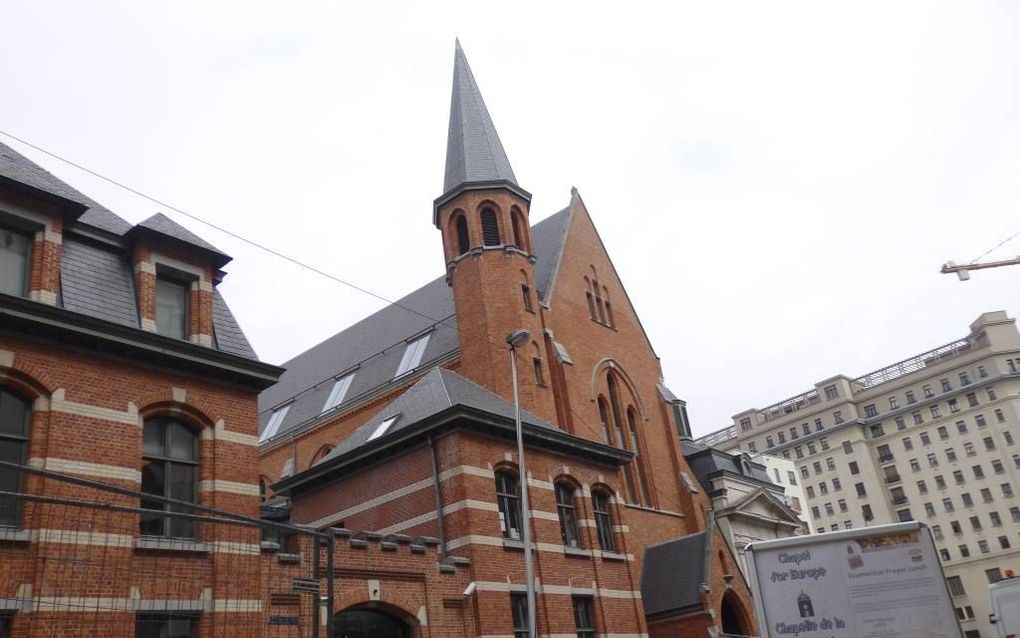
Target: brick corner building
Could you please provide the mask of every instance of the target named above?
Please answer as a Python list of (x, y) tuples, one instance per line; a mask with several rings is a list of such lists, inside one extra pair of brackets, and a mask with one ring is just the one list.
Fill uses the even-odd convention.
[[(522, 545), (521, 489), (528, 491), (535, 548), (538, 634), (560, 636), (665, 636), (754, 635), (749, 591), (703, 490), (695, 489), (680, 440), (691, 439), (684, 404), (663, 385), (660, 363), (579, 193), (573, 188), (567, 207), (536, 224), (531, 222), (531, 195), (518, 183), (459, 43), (456, 49), (444, 189), (433, 205), (433, 223), (440, 232), (445, 275), (287, 362), (287, 372), (259, 397), (262, 484), (272, 504), (285, 504), (294, 523), (333, 531), (349, 543), (341, 548), (333, 610), (336, 636), (525, 636), (527, 613)], [(507, 335), (522, 328), (531, 338), (516, 348), (528, 468), (520, 469), (515, 444), (513, 395)], [(399, 552), (411, 547), (411, 560)]]
[(258, 529), (234, 529), (231, 536), (216, 536), (214, 526), (170, 514), (169, 498), (180, 502), (175, 514), (197, 505), (258, 517), (257, 394), (279, 378), (281, 369), (259, 362), (216, 288), (229, 257), (165, 216), (156, 215), (134, 226), (48, 173), (11, 148), (0, 143), (0, 637), (64, 635), (163, 636), (201, 630), (204, 635), (252, 635), (242, 628), (261, 624), (261, 594), (250, 556), (258, 557)]

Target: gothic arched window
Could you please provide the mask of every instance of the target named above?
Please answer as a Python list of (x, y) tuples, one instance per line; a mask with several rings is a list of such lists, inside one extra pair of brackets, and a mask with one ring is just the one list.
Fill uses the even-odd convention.
[[(30, 404), (17, 395), (0, 387), (0, 459), (16, 463), (23, 464), (27, 462), (28, 447), (31, 419), (31, 409)], [(20, 507), (18, 499), (8, 496), (0, 496), (0, 525), (18, 526), (19, 522)], [(16, 494), (22, 490), (22, 473), (16, 468), (0, 468), (0, 489)]]

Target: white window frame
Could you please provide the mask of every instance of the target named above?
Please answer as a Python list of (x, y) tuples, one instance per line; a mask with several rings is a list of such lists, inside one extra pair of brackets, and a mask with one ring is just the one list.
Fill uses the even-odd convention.
[(394, 424), (401, 415), (397, 414), (386, 419), (380, 423), (366, 441), (372, 441), (385, 435), (393, 424)]
[(288, 404), (274, 411), (266, 425), (259, 439), (260, 444), (269, 440), (278, 432), (279, 428), (292, 404)]
[(394, 378), (401, 376), (417, 368), (420, 364), (429, 341), (431, 334), (428, 334), (408, 343), (396, 372)]
[(328, 396), (321, 412), (324, 413), (340, 405), (343, 401), (354, 379), (355, 373), (352, 372), (341, 377), (337, 378)]

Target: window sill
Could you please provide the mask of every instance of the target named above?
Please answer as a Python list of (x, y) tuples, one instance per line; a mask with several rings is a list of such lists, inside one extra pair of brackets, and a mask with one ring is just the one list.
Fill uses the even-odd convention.
[(593, 554), (591, 550), (584, 549), (576, 547), (566, 546), (564, 548), (564, 555), (570, 557), (584, 558), (588, 559), (592, 558)]
[(302, 558), (301, 554), (281, 552), (276, 557), (278, 563), (283, 564), (302, 564)]
[(261, 541), (260, 546), (261, 551), (266, 552), (275, 552), (280, 551), (281, 547), (279, 543), (272, 541)]
[(503, 538), (503, 545), (504, 549), (519, 551), (523, 552), (524, 548), (523, 541), (509, 538)]
[(208, 544), (189, 539), (151, 536), (143, 536), (134, 540), (133, 545), (134, 549), (140, 551), (149, 551), (203, 554), (209, 553), (210, 549)]
[(0, 527), (0, 542), (15, 543), (27, 543), (31, 541), (31, 532), (28, 530), (24, 530), (12, 527)]
[(628, 556), (614, 552), (603, 551), (601, 554), (601, 558), (604, 560), (618, 562), (626, 562)]

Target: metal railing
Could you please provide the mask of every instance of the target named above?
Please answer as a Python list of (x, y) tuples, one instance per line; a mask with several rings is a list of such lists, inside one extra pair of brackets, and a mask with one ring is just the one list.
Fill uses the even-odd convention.
[(968, 339), (964, 338), (917, 355), (858, 377), (852, 381), (863, 389), (870, 388), (896, 379), (906, 375), (940, 363), (947, 359), (955, 357), (970, 350), (972, 345)]

